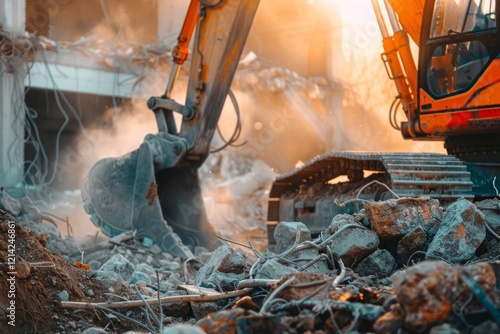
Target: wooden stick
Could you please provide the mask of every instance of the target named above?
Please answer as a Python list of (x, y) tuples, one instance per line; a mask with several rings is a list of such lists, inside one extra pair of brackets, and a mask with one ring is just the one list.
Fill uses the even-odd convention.
[[(157, 305), (161, 303), (192, 302), (205, 302), (221, 300), (246, 295), (252, 291), (252, 288), (245, 288), (245, 289), (211, 295), (194, 295), (172, 296), (163, 297), (159, 299), (150, 299), (144, 300), (149, 305)], [(81, 302), (61, 301), (61, 308), (84, 309), (92, 309), (96, 306), (100, 306), (112, 309), (121, 308), (127, 308), (144, 306), (144, 301), (141, 300), (135, 300), (131, 301), (113, 302), (89, 303)]]

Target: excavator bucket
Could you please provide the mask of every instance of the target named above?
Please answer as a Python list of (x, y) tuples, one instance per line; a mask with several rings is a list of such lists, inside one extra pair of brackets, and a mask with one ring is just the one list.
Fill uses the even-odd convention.
[(153, 155), (149, 145), (145, 142), (138, 149), (124, 156), (116, 158), (109, 158), (101, 160), (90, 170), (88, 179), (83, 188), (84, 210), (91, 215), (92, 222), (101, 229), (104, 234), (111, 237), (126, 231), (135, 230), (139, 239), (150, 238), (165, 251), (177, 256), (188, 258), (194, 256), (191, 252), (181, 241), (177, 234), (172, 231), (163, 217), (157, 190), (157, 184), (155, 180)]
[(159, 187), (158, 191), (160, 198), (161, 207), (163, 211), (165, 219), (172, 228), (180, 237), (185, 244), (194, 246), (199, 245), (203, 246), (209, 249), (214, 249), (222, 244), (216, 235), (208, 221), (198, 177), (197, 169), (187, 168), (171, 168), (158, 173), (156, 177)]
[[(258, 0), (241, 0), (207, 1), (191, 0), (186, 20), (173, 53), (174, 63), (164, 96), (150, 98), (147, 105), (155, 114), (159, 133), (148, 135), (139, 149), (119, 158), (109, 158), (98, 162), (89, 173), (89, 178), (84, 190), (85, 209), (90, 214), (94, 223), (102, 229), (105, 234), (112, 236), (127, 230), (136, 230), (139, 238), (150, 238), (168, 252), (185, 258), (193, 256), (185, 245), (202, 246), (212, 250), (221, 244), (207, 220), (197, 170), (209, 153), (211, 142), (259, 2)], [(196, 52), (192, 52), (188, 86), (185, 105), (181, 105), (170, 98), (176, 77), (188, 51), (189, 41), (196, 24), (195, 42)], [(177, 131), (172, 112), (182, 113), (181, 129)]]

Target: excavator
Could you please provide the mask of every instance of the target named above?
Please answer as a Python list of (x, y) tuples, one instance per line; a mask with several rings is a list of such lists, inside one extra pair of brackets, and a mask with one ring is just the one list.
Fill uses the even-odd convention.
[[(359, 152), (332, 152), (319, 156), (296, 169), (277, 177), (270, 191), (268, 213), (269, 227), (279, 221), (302, 221), (315, 233), (327, 227), (334, 215), (348, 209), (334, 205), (337, 187), (328, 181), (345, 174), (352, 185), (366, 184), (365, 172), (374, 172), (382, 176), (391, 193), (400, 196), (429, 196), (446, 202), (461, 198), (484, 198), (499, 195), (495, 182), (500, 173), (500, 34), (496, 21), (500, 0), (371, 0), (381, 32), (384, 51), (381, 58), (389, 76), (395, 83), (397, 95), (390, 111), (390, 123), (405, 139), (443, 141), (448, 154)], [(128, 230), (135, 230), (139, 239), (152, 241), (171, 254), (190, 259), (195, 245), (213, 249), (221, 243), (207, 220), (202, 198), (197, 170), (208, 156), (211, 142), (227, 96), (231, 96), (230, 86), (258, 6), (258, 0), (191, 0), (173, 55), (173, 64), (165, 92), (161, 97), (151, 97), (147, 103), (157, 120), (158, 134), (148, 134), (139, 148), (125, 156), (100, 160), (90, 171), (82, 192), (85, 210), (106, 235), (113, 236)], [(177, 75), (190, 55), (189, 77), (185, 104), (180, 104), (171, 98)], [(368, 195), (374, 199), (385, 199), (389, 193), (376, 190)], [(400, 105), (406, 119), (398, 124), (396, 113)], [(173, 112), (182, 115), (181, 128), (177, 130)], [(414, 61), (411, 42), (418, 46), (418, 61)]]

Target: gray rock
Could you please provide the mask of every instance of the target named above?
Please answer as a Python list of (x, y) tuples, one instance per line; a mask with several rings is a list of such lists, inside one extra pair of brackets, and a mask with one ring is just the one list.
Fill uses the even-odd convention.
[(151, 284), (152, 282), (149, 275), (146, 274), (142, 272), (134, 271), (134, 272), (132, 275), (130, 283), (134, 284), (135, 283), (140, 280), (146, 282), (147, 284)]
[(483, 201), (477, 202), (475, 204), (480, 211), (484, 214), (485, 218), (488, 223), (497, 234), (500, 234), (500, 199), (488, 199)]
[(276, 244), (275, 249), (275, 253), (279, 254), (284, 252), (292, 247), (296, 241), (297, 237), (297, 231), (299, 231), (299, 238), (298, 242), (311, 241), (311, 233), (304, 223), (298, 222), (280, 222), (276, 227), (274, 231), (274, 237)]
[(427, 236), (423, 228), (418, 226), (404, 236), (398, 243), (397, 247), (398, 261), (401, 265), (407, 265), (408, 259), (409, 261), (411, 257), (413, 261), (414, 260), (419, 258), (419, 256), (411, 256), (419, 251), (423, 252), (426, 248), (427, 244)]
[(64, 301), (68, 301), (69, 297), (69, 295), (67, 291), (65, 290), (61, 291), (57, 294), (57, 295), (59, 299), (59, 300)]
[(361, 276), (365, 276), (374, 275), (378, 278), (385, 278), (391, 274), (396, 264), (396, 262), (390, 252), (384, 249), (379, 249), (367, 257), (356, 267), (355, 272)]
[(103, 329), (95, 327), (91, 327), (83, 331), (82, 334), (107, 334), (107, 332)]
[(280, 263), (274, 259), (268, 259), (255, 270), (255, 278), (268, 279), (279, 279), (284, 276), (296, 272), (296, 270), (289, 266)]
[(129, 282), (132, 277), (134, 271), (134, 267), (132, 265), (123, 255), (119, 254), (115, 254), (115, 255), (102, 265), (99, 271), (108, 271), (113, 272), (119, 275), (124, 281)]
[(141, 272), (149, 276), (156, 276), (156, 272), (154, 268), (151, 266), (145, 263), (139, 263), (135, 265), (135, 271), (137, 272)]
[(477, 249), (486, 237), (485, 218), (475, 205), (464, 199), (461, 199), (450, 205), (446, 211), (439, 229), (431, 242), (430, 242), (426, 256), (427, 259), (443, 259), (449, 262), (454, 263), (470, 260)]
[[(351, 227), (339, 232), (331, 241), (330, 245), (332, 252), (341, 258), (346, 266), (349, 267), (361, 262), (364, 258), (375, 251), (378, 247), (379, 243), (379, 239), (376, 233), (370, 230), (355, 227)], [(324, 238), (326, 239), (335, 234), (344, 226), (348, 224), (354, 224), (360, 226), (362, 225), (357, 224), (351, 216), (342, 214), (335, 216), (329, 228), (324, 233)]]
[(174, 326), (163, 329), (162, 333), (160, 334), (207, 334), (204, 330), (197, 326), (187, 325), (174, 325)]
[(326, 238), (336, 233), (338, 230), (346, 225), (352, 224), (353, 225), (359, 225), (361, 226), (355, 218), (354, 216), (347, 214), (339, 214), (335, 216), (334, 217), (328, 228), (324, 231), (325, 237)]
[(442, 209), (438, 200), (425, 197), (420, 197), (416, 198), (408, 198), (390, 199), (386, 201), (376, 202), (370, 201), (364, 204), (366, 215), (370, 222), (372, 230), (376, 232), (380, 239), (386, 241), (398, 240), (416, 227), (419, 226), (423, 228), (429, 236), (435, 235), (438, 229), (442, 215)]
[(100, 271), (95, 271), (96, 275), (95, 278), (102, 283), (104, 287), (108, 288), (112, 288), (114, 289), (120, 285), (125, 283), (122, 277), (118, 274), (112, 271), (102, 271), (98, 270)]
[(169, 270), (174, 271), (180, 270), (181, 268), (181, 267), (180, 263), (176, 261), (173, 261), (169, 263)]
[(224, 291), (228, 291), (234, 289), (234, 282), (243, 279), (243, 275), (246, 265), (246, 260), (231, 248), (227, 246), (221, 246), (215, 250), (207, 262), (200, 269), (196, 275), (195, 280), (195, 284), (199, 286), (205, 281), (209, 281), (214, 282), (220, 286)]

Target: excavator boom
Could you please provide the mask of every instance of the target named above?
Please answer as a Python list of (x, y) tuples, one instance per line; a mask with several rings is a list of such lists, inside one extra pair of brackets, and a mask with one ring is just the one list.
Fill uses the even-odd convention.
[[(173, 52), (173, 66), (165, 93), (159, 97), (151, 97), (148, 101), (148, 107), (155, 113), (159, 132), (147, 135), (140, 148), (122, 157), (101, 160), (91, 170), (83, 193), (86, 211), (91, 214), (91, 219), (106, 235), (113, 236), (126, 230), (137, 230), (141, 239), (149, 238), (172, 254), (186, 258), (191, 257), (192, 253), (185, 245), (206, 247), (212, 250), (218, 244), (218, 240), (206, 217), (197, 172), (199, 167), (207, 157), (212, 139), (258, 5), (259, 0), (192, 0), (176, 46)], [(171, 94), (180, 66), (186, 61), (192, 33), (196, 26), (190, 65), (187, 98), (184, 105), (172, 100)], [(177, 131), (173, 115), (174, 111), (182, 115), (181, 132)]]

